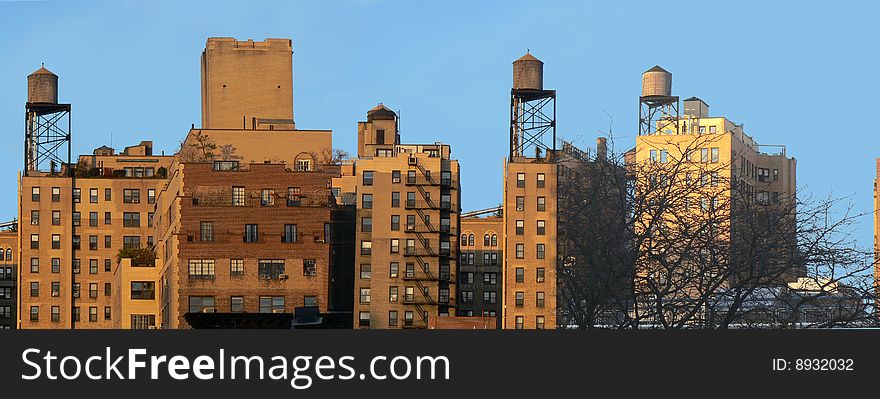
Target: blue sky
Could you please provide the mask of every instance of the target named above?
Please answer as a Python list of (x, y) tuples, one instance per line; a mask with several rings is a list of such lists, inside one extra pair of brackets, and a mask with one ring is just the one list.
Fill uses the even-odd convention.
[[(5, 138), (0, 156), (0, 220), (12, 219), (16, 212), (16, 176), (22, 166), (23, 116), (27, 75), (43, 63), (60, 77), (60, 100), (73, 103), (74, 151), (78, 154), (111, 142), (117, 148), (151, 138), (158, 151), (173, 152), (191, 124), (200, 125), (199, 56), (208, 36), (230, 36), (240, 38), (290, 37), (294, 44), (295, 118), (300, 129), (333, 129), (334, 146), (355, 152), (357, 123), (379, 101), (401, 112), (401, 132), (404, 142), (448, 142), (462, 165), (463, 207), (468, 211), (497, 205), (501, 198), (502, 159), (507, 153), (508, 115), (511, 63), (528, 49), (545, 62), (545, 87), (558, 90), (558, 133), (581, 146), (592, 147), (613, 116), (618, 151), (634, 146), (640, 73), (657, 63), (673, 73), (673, 92), (681, 97), (700, 96), (711, 106), (711, 112), (742, 124), (759, 143), (788, 145), (788, 154), (798, 158), (798, 184), (816, 195), (852, 195), (857, 211), (871, 211), (877, 133), (875, 97), (880, 90), (877, 79), (880, 5), (876, 2), (571, 1), (358, 1), (122, 1), (0, 2), (0, 33), (5, 39), (0, 47), (0, 125)], [(866, 217), (857, 235), (866, 246), (871, 243), (871, 219)]]

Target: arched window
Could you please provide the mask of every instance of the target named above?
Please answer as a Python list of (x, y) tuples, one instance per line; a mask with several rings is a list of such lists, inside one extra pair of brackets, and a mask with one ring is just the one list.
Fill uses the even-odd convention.
[(468, 246), (473, 246), (475, 245), (474, 242), (475, 239), (474, 234), (469, 234), (468, 239)]
[(6, 261), (12, 261), (12, 252), (11, 248), (7, 248), (6, 251)]
[(489, 234), (485, 234), (484, 237), (484, 246), (490, 246), (490, 236)]
[(493, 246), (493, 247), (498, 245), (497, 240), (497, 235), (495, 234), (493, 234), (491, 238), (491, 246)]
[(467, 246), (467, 234), (462, 234), (461, 237), (461, 246)]

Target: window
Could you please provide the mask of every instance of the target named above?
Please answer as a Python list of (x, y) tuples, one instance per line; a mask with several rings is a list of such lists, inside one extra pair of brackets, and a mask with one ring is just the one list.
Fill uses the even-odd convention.
[(140, 203), (140, 189), (123, 189), (123, 203)]
[(230, 299), (230, 312), (237, 313), (239, 313), (244, 312), (244, 308), (243, 297), (239, 296), (232, 296)]
[(213, 279), (215, 276), (215, 263), (214, 259), (189, 259), (189, 277), (197, 279)]
[(104, 319), (107, 320), (111, 320), (111, 307), (104, 307)]
[[(37, 202), (41, 201), (40, 200), (40, 187), (32, 187), (32, 201)], [(53, 191), (54, 193), (54, 189), (53, 187)]]
[(372, 246), (372, 242), (370, 241), (361, 241), (361, 246), (360, 251), (361, 255), (371, 255)]
[(440, 208), (443, 209), (451, 209), (451, 195), (447, 194), (441, 194), (440, 204)]
[(244, 187), (232, 187), (232, 206), (245, 206), (245, 191)]
[(96, 259), (90, 259), (89, 262), (89, 274), (97, 274), (98, 272), (98, 260)]
[(524, 305), (524, 292), (520, 291), (519, 291), (515, 293), (515, 306), (518, 307), (523, 307)]
[(81, 225), (81, 216), (80, 212), (77, 211), (73, 213), (73, 225), (78, 227), (79, 226)]
[[(709, 148), (701, 148), (701, 162), (704, 163), (709, 163), (710, 159), (709, 154)], [(701, 133), (703, 132), (704, 128), (705, 127), (701, 127)]]
[(112, 195), (112, 190), (109, 188), (105, 188), (104, 191), (104, 195), (105, 201), (111, 201)]
[(39, 307), (37, 306), (31, 306), (30, 309), (30, 321), (34, 322), (39, 321)]
[(520, 330), (524, 328), (524, 316), (516, 316), (515, 319), (515, 329)]
[(543, 173), (538, 173), (537, 176), (537, 188), (544, 188), (545, 186), (545, 174)]
[(399, 231), (400, 229), (400, 216), (398, 215), (392, 215), (391, 218), (391, 230), (394, 231)]
[(406, 286), (408, 287), (405, 287), (405, 294), (403, 301), (406, 302), (413, 302), (414, 300), (414, 287), (410, 286)]
[(105, 212), (104, 215), (104, 224), (106, 225), (110, 225), (111, 223), (111, 212)]
[(96, 212), (90, 212), (89, 215), (89, 226), (93, 227), (97, 227), (98, 225), (98, 213)]
[(30, 296), (33, 297), (39, 297), (39, 282), (31, 282), (30, 285)]
[(415, 215), (407, 215), (406, 218), (406, 229), (407, 231), (411, 231), (415, 230)]
[(362, 197), (362, 209), (372, 209), (373, 198), (372, 194), (363, 194)]
[(414, 278), (414, 272), (415, 268), (414, 263), (408, 262), (405, 266), (405, 278)]
[(239, 161), (213, 161), (213, 171), (235, 171), (239, 170)]
[[(130, 319), (131, 321), (131, 329), (146, 329), (155, 328), (156, 324), (156, 315), (132, 314)], [(213, 309), (213, 305), (209, 308)]]
[(524, 197), (522, 196), (517, 196), (515, 200), (516, 202), (515, 207), (516, 205), (516, 211), (524, 211)]
[(150, 204), (154, 204), (156, 199), (156, 194), (155, 189), (148, 189), (147, 191), (148, 203)]
[(450, 297), (449, 292), (450, 294), (449, 288), (439, 288), (438, 293), (438, 302), (441, 303), (448, 303), (450, 299)]
[(492, 234), (491, 239), (491, 246), (493, 246), (493, 247), (498, 245), (497, 236), (496, 234)]
[(123, 236), (123, 247), (127, 249), (130, 248), (140, 248), (140, 237), (138, 236)]
[(544, 329), (545, 327), (545, 317), (543, 316), (536, 316), (536, 329)]
[[(711, 148), (711, 163), (718, 163), (720, 159), (719, 154), (719, 149), (718, 147), (715, 147)], [(714, 131), (714, 125), (712, 128), (713, 128)]]
[(392, 192), (391, 195), (391, 206), (397, 208), (395, 207), (400, 207), (400, 192)]
[(546, 207), (545, 208), (546, 199), (547, 198), (542, 196), (537, 198), (537, 211), (545, 211)]
[(259, 299), (259, 313), (280, 313), (284, 312), (285, 308), (285, 296), (261, 296)]
[(363, 174), (363, 185), (366, 186), (371, 186), (373, 185), (374, 173), (373, 171), (364, 171)]
[(275, 191), (272, 189), (261, 189), (261, 206), (275, 206)]
[(546, 224), (545, 220), (538, 220), (537, 223), (537, 234), (540, 235), (545, 235), (546, 233)]
[(441, 171), (441, 185), (446, 186), (448, 186), (452, 184), (451, 172), (449, 171)]
[(545, 257), (545, 244), (536, 244), (536, 258), (539, 259), (544, 259)]
[(124, 212), (123, 217), (123, 227), (140, 227), (140, 212)]
[(51, 261), (51, 272), (54, 273), (60, 273), (60, 262), (61, 264), (60, 258), (52, 258)]
[(361, 327), (369, 327), (370, 325), (370, 312), (366, 312), (362, 311), (360, 312), (359, 313), (359, 321), (358, 326)]
[(301, 187), (288, 187), (287, 206), (301, 206)]
[(51, 222), (53, 226), (60, 226), (61, 224), (61, 216), (60, 211), (54, 210), (52, 212), (52, 220)]
[(61, 247), (61, 239), (59, 234), (53, 234), (51, 237), (52, 243), (51, 241), (51, 245), (52, 249), (60, 249)]
[(317, 274), (316, 259), (303, 259), (303, 276), (316, 276)]
[(304, 296), (303, 301), (304, 306), (318, 306), (317, 303), (317, 297), (315, 296)]
[(401, 182), (401, 172), (398, 170), (393, 170), (392, 173), (392, 183), (396, 184)]
[(104, 295), (108, 297), (112, 295), (112, 288), (111, 283), (105, 283), (104, 286)]
[(493, 291), (484, 291), (483, 294), (483, 300), (484, 304), (495, 304), (497, 299), (497, 292)]
[(394, 310), (390, 310), (389, 312), (388, 321), (388, 326), (391, 327), (396, 327), (398, 324), (398, 311)]
[(411, 311), (405, 311), (404, 316), (404, 327), (412, 327), (413, 325), (413, 312)]
[(32, 249), (39, 249), (39, 235), (37, 234), (31, 234), (30, 247)]
[(151, 281), (131, 281), (131, 300), (151, 300), (155, 299), (155, 283)]
[(98, 248), (98, 236), (96, 235), (90, 235), (89, 238), (89, 250), (97, 250)]
[(199, 313), (204, 312), (209, 310), (212, 311), (216, 308), (214, 306), (215, 301), (213, 296), (191, 296), (188, 298), (189, 304), (189, 313)]
[(78, 188), (74, 188), (73, 191), (73, 199), (74, 203), (80, 203), (81, 201), (81, 189)]
[(389, 288), (389, 302), (397, 302), (398, 300), (398, 287), (396, 286), (392, 286), (390, 287)]
[(658, 156), (658, 151), (655, 149), (651, 149), (649, 152), (649, 158), (651, 162), (657, 162), (659, 157)]
[(79, 235), (74, 235), (72, 239), (72, 245), (74, 250), (80, 250), (81, 246), (81, 239)]
[(399, 253), (399, 239), (391, 239), (390, 242), (390, 253)]
[(307, 159), (298, 159), (296, 162), (296, 170), (299, 171), (310, 171), (311, 169), (311, 160)]
[(361, 221), (361, 231), (364, 232), (372, 232), (372, 218), (370, 217), (363, 217)]
[(517, 283), (521, 283), (524, 282), (524, 268), (520, 267), (519, 267), (515, 269), (515, 278)]
[(91, 188), (89, 191), (89, 202), (92, 203), (97, 203), (98, 201), (98, 189), (96, 188)]
[(406, 205), (406, 207), (412, 208), (416, 206), (415, 203), (415, 192), (407, 192)]
[(399, 274), (399, 263), (397, 262), (391, 262), (389, 268), (389, 274), (390, 278), (397, 278)]
[(525, 186), (525, 173), (517, 173), (517, 179), (516, 184), (517, 188), (524, 188)]
[(210, 242), (214, 241), (213, 226), (213, 221), (200, 221), (200, 229), (199, 240), (203, 242)]
[(536, 293), (536, 307), (541, 308), (543, 308), (545, 303), (545, 293), (541, 291), (540, 291)]
[(462, 272), (461, 275), (460, 279), (462, 284), (473, 284), (474, 282), (474, 273), (472, 272)]
[(492, 285), (496, 285), (497, 283), (497, 272), (487, 272), (483, 274), (483, 280), (484, 284)]
[(89, 298), (93, 298), (93, 299), (98, 297), (98, 284), (96, 283), (90, 283), (89, 286)]
[(415, 170), (408, 170), (407, 175), (407, 184), (415, 184), (416, 180), (416, 174)]
[(536, 282), (540, 283), (544, 282), (545, 278), (545, 268), (541, 267), (536, 269)]
[(360, 267), (360, 278), (363, 279), (370, 279), (371, 277), (371, 265), (369, 264), (361, 264)]
[(464, 303), (473, 303), (473, 291), (462, 291), (461, 294), (461, 302)]
[(361, 303), (367, 304), (371, 302), (371, 288), (360, 288), (359, 291), (360, 292), (359, 301)]
[(517, 235), (523, 235), (524, 233), (524, 220), (516, 220), (516, 224), (515, 233)]
[(258, 226), (257, 224), (245, 224), (245, 232), (243, 242), (250, 243), (255, 243), (259, 241), (259, 237)]
[(39, 211), (37, 210), (32, 210), (31, 213), (31, 225), (39, 225)]
[(230, 276), (244, 276), (244, 263), (243, 259), (230, 259)]
[(258, 265), (258, 271), (260, 279), (267, 279), (272, 280), (279, 279), (285, 272), (285, 265), (283, 259), (275, 259), (271, 260), (267, 259), (260, 259)]
[(39, 258), (31, 258), (30, 265), (30, 269), (31, 273), (39, 273)]
[(111, 270), (111, 260), (109, 259), (104, 259), (104, 268), (105, 272), (110, 272)]
[(282, 242), (289, 243), (296, 243), (298, 239), (297, 230), (297, 224), (284, 224), (284, 234), (282, 238)]
[(516, 259), (524, 259), (524, 244), (516, 244), (516, 251), (515, 253)]

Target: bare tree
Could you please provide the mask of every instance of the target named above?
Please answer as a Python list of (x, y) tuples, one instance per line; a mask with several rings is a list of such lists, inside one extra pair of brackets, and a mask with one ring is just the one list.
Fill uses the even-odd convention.
[(558, 320), (562, 327), (663, 328), (766, 328), (860, 326), (874, 324), (872, 267), (871, 251), (860, 247), (853, 237), (853, 229), (865, 215), (853, 212), (846, 198), (829, 198), (817, 201), (803, 191), (791, 196), (773, 195), (739, 173), (739, 163), (706, 153), (706, 149), (718, 146), (721, 135), (706, 135), (687, 140), (657, 138), (658, 146), (648, 159), (637, 160), (632, 151), (586, 162), (572, 162), (571, 156), (559, 155), (559, 201)]

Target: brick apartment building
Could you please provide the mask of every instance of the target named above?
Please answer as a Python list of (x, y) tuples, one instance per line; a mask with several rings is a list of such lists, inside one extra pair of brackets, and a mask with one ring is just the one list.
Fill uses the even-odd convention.
[(0, 231), (0, 329), (13, 329), (17, 328), (17, 303), (17, 285), (18, 262), (18, 234), (14, 231)]

